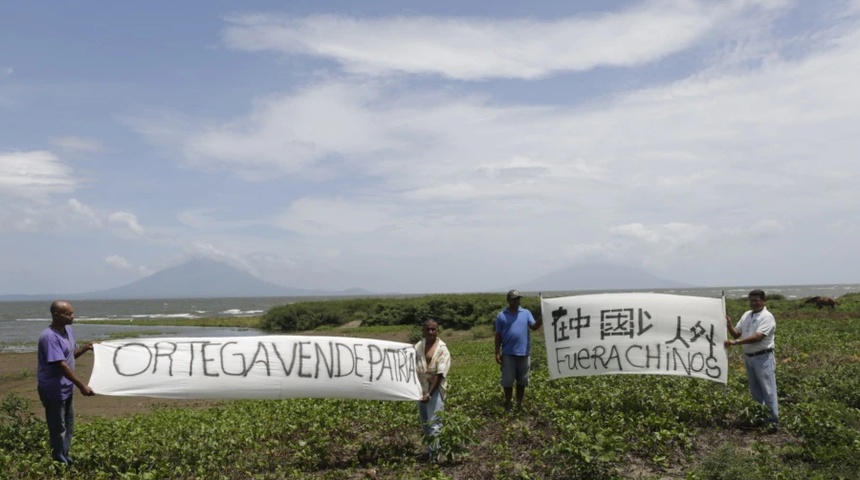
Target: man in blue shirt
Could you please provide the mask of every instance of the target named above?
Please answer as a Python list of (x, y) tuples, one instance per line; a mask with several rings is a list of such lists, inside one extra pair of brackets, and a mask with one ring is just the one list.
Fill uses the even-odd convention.
[(37, 377), (39, 397), (44, 407), (53, 459), (68, 465), (72, 463), (69, 452), (74, 426), (73, 393), (75, 386), (86, 396), (94, 396), (94, 391), (75, 374), (75, 359), (85, 352), (93, 349), (92, 343), (77, 347), (74, 331), (71, 326), (74, 320), (74, 310), (67, 301), (54, 301), (50, 308), (52, 324), (41, 333), (38, 344), (38, 364)]
[(505, 396), (505, 409), (509, 411), (512, 407), (513, 386), (516, 382), (517, 402), (518, 409), (522, 407), (525, 389), (529, 382), (530, 360), (530, 330), (537, 330), (542, 325), (542, 319), (535, 320), (530, 311), (520, 307), (521, 296), (517, 290), (510, 290), (507, 294), (508, 307), (500, 312), (495, 320), (495, 361), (501, 365), (501, 383)]

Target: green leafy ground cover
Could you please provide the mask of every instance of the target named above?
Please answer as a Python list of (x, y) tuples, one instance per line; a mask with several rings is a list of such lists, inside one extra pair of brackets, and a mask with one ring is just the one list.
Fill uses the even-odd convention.
[[(782, 423), (780, 433), (768, 434), (758, 424), (765, 412), (749, 399), (739, 350), (731, 349), (728, 386), (702, 380), (660, 376), (607, 376), (549, 381), (541, 333), (533, 336), (534, 371), (524, 410), (509, 413), (502, 410), (497, 366), (493, 361), (493, 341), (482, 324), (467, 332), (446, 328), (439, 334), (447, 341), (454, 361), (442, 440), (447, 459), (440, 464), (423, 463), (418, 456), (422, 446), (414, 403), (331, 400), (229, 401), (204, 410), (169, 409), (117, 419), (95, 418), (77, 425), (73, 453), (77, 465), (67, 473), (48, 460), (44, 424), (33, 417), (35, 407), (14, 396), (4, 396), (0, 410), (0, 468), (4, 478), (44, 478), (48, 477), (119, 478), (568, 478), (810, 479), (859, 478), (860, 466), (860, 295), (847, 295), (836, 310), (818, 310), (799, 301), (777, 300), (767, 302), (777, 319), (778, 379)], [(392, 333), (384, 327), (349, 330), (357, 337)], [(736, 320), (746, 307), (745, 300), (730, 300), (727, 311)]]
[[(323, 326), (334, 326), (357, 322), (364, 326), (401, 325), (416, 325), (430, 316), (449, 329), (466, 329), (492, 321), (502, 306), (506, 305), (504, 295), (496, 294), (450, 294), (405, 298), (361, 298), (330, 301), (299, 302), (272, 308), (263, 315), (261, 322), (262, 328), (278, 332), (288, 332), (314, 329)], [(540, 312), (540, 300), (535, 297), (525, 297), (521, 305), (536, 314)]]

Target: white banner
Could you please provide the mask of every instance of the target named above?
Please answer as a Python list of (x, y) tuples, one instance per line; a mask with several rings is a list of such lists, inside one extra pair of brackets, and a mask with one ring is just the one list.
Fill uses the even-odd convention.
[(89, 385), (97, 394), (106, 395), (196, 399), (213, 398), (275, 399), (290, 398), (339, 398), (385, 400), (419, 400), (423, 394), (416, 375), (414, 346), (408, 344), (382, 340), (339, 337), (295, 336), (257, 336), (253, 337), (153, 338), (107, 341), (94, 345), (95, 361)]
[(552, 379), (565, 377), (610, 374), (657, 374), (696, 377), (723, 383), (727, 382), (727, 356), (723, 343), (726, 338), (725, 299), (646, 293), (620, 293), (575, 296), (542, 299), (542, 311), (549, 372)]

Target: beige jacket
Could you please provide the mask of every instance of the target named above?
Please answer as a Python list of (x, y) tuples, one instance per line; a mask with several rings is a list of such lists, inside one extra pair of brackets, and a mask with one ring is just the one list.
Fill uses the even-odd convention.
[(428, 364), (426, 360), (425, 351), (425, 340), (422, 340), (415, 344), (416, 356), (416, 367), (418, 378), (421, 383), (423, 393), (428, 393), (433, 382), (434, 377), (439, 374), (443, 375), (438, 387), (441, 391), (442, 398), (444, 399), (446, 395), (448, 386), (448, 373), (451, 363), (451, 357), (446, 345), (441, 339), (437, 338), (437, 344), (433, 356)]

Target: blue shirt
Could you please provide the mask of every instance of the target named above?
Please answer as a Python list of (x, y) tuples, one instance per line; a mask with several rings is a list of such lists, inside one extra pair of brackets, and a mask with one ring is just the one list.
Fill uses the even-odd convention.
[(536, 323), (529, 310), (519, 307), (517, 312), (511, 312), (509, 308), (506, 308), (499, 313), (495, 322), (495, 332), (501, 334), (502, 346), (502, 355), (527, 356), (530, 354), (530, 326)]
[(40, 335), (38, 345), (38, 361), (37, 380), (39, 390), (48, 398), (55, 400), (64, 400), (72, 396), (74, 389), (74, 384), (64, 376), (57, 362), (65, 360), (71, 369), (75, 369), (75, 360), (74, 353), (76, 345), (74, 332), (71, 327), (67, 325), (65, 336), (48, 327)]

